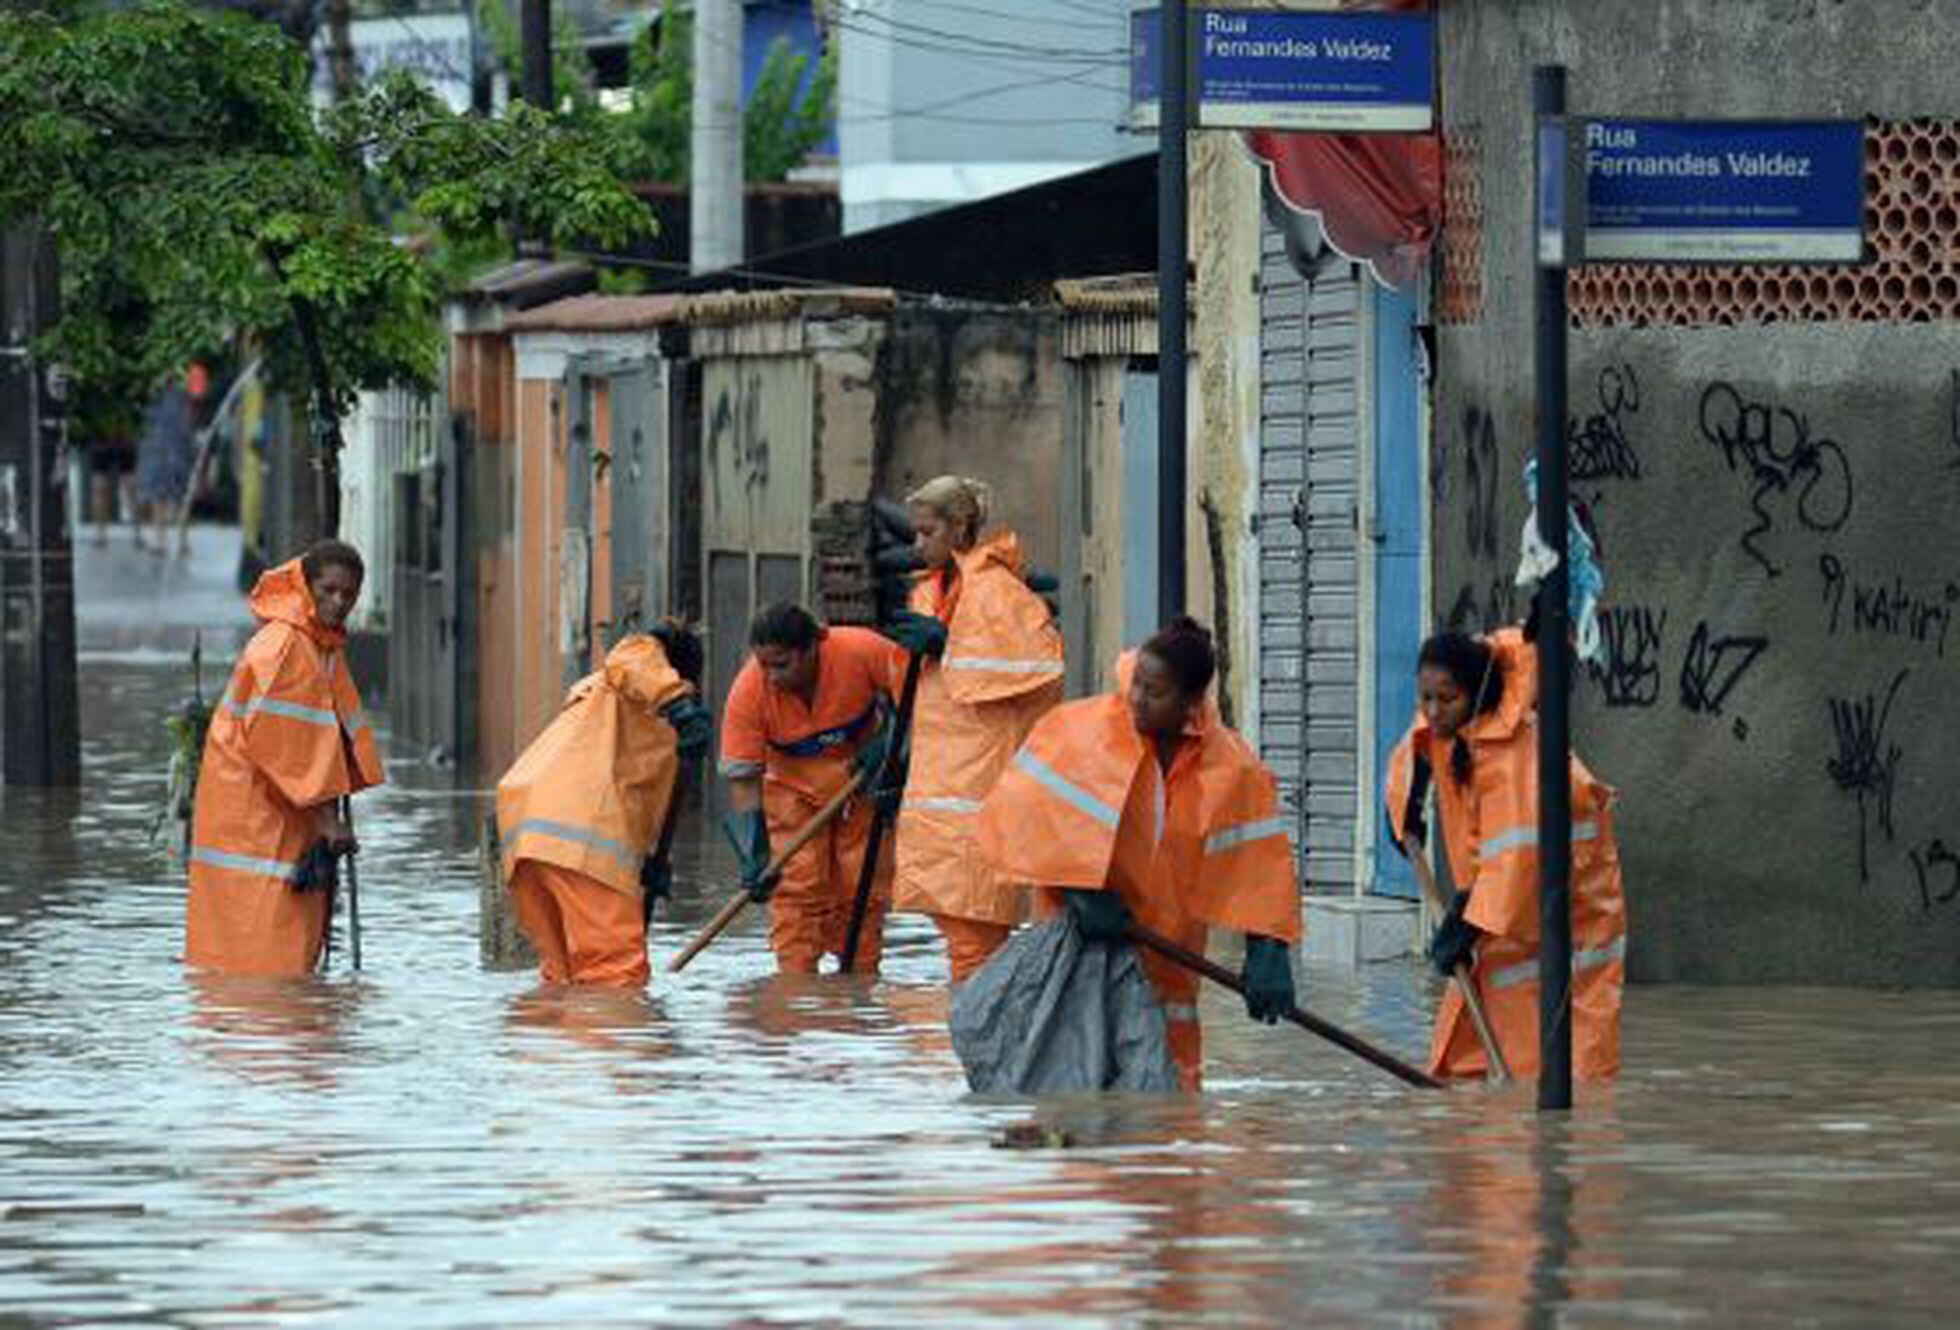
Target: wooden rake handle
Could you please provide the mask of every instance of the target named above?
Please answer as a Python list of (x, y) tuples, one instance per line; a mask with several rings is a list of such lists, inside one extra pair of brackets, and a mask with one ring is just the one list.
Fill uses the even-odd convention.
[[(1485, 1052), (1489, 1069), (1489, 1079), (1500, 1084), (1512, 1080), (1512, 1073), (1488, 1017), (1468, 963), (1458, 963), (1450, 977), (1465, 1004), (1477, 1036)], [(1413, 867), (1425, 899), (1439, 918), (1447, 913), (1449, 906), (1421, 849), (1404, 845), (1404, 849)]]
[[(764, 871), (765, 880), (779, 875), (784, 865), (838, 815), (864, 782), (862, 774), (854, 774), (806, 824), (793, 834), (784, 848), (775, 854)], [(667, 967), (670, 973), (680, 972), (727, 928), (750, 902), (747, 890), (736, 892)]]
[[(1412, 1086), (1433, 1089), (1441, 1088), (1442, 1083), (1370, 1042), (1293, 1005), (1283, 1015), (1287, 1021), (1358, 1056)], [(1129, 939), (1243, 996), (1243, 986), (1238, 977), (1209, 959), (1141, 926), (1133, 921), (1124, 928)]]

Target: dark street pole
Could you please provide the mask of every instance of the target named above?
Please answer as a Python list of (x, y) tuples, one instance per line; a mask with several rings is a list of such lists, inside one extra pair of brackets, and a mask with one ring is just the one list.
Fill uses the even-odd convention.
[(1158, 617), (1161, 624), (1184, 612), (1186, 593), (1186, 535), (1187, 446), (1186, 407), (1188, 228), (1188, 150), (1189, 104), (1186, 9), (1183, 0), (1162, 0), (1160, 14), (1158, 217), (1158, 412)]
[(551, 0), (521, 0), (520, 17), (521, 78), (520, 92), (523, 99), (541, 110), (550, 111), (554, 104), (554, 86), (551, 45)]
[(32, 344), (58, 317), (58, 278), (53, 240), (30, 223), (0, 231), (0, 785), (73, 786), (80, 780), (72, 552), (64, 492), (62, 392), (52, 366), (32, 352)]
[[(1571, 148), (1566, 131), (1566, 75), (1562, 66), (1540, 66), (1534, 71), (1533, 94), (1541, 206), (1536, 210), (1540, 251), (1535, 269), (1535, 332), (1537, 516), (1540, 536), (1557, 560), (1538, 588), (1539, 748), (1539, 818), (1541, 945), (1539, 962), (1541, 1063), (1537, 1105), (1541, 1111), (1567, 1111), (1572, 1103), (1571, 1034), (1571, 922), (1570, 667), (1567, 554), (1568, 507), (1566, 417), (1567, 341), (1566, 269), (1577, 257), (1572, 250), (1583, 219), (1585, 196), (1572, 188)], [(1543, 228), (1555, 228), (1559, 234), (1556, 253), (1545, 253)], [(1546, 207), (1542, 195), (1555, 188), (1560, 206)]]

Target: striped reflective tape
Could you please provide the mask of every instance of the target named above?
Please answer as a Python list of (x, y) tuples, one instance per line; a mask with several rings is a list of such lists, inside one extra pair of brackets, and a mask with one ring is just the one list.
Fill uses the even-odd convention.
[(719, 773), (725, 777), (732, 779), (745, 779), (763, 775), (766, 768), (764, 762), (732, 759), (722, 759), (719, 764)]
[(1204, 846), (1206, 855), (1218, 855), (1246, 844), (1274, 838), (1285, 839), (1288, 830), (1285, 818), (1274, 816), (1229, 827), (1208, 837)]
[(195, 863), (202, 863), (212, 867), (273, 877), (290, 881), (296, 876), (298, 865), (282, 861), (237, 854), (201, 846), (193, 846), (189, 859)]
[(1199, 1019), (1197, 1006), (1193, 1004), (1164, 1004), (1163, 1009), (1167, 1022), (1174, 1023), (1195, 1023)]
[(341, 726), (340, 718), (333, 710), (317, 708), (263, 696), (257, 697), (241, 705), (231, 693), (226, 693), (224, 707), (243, 718), (260, 712), (317, 725), (335, 728)]
[(1030, 752), (1023, 750), (1015, 757), (1015, 764), (1037, 782), (1061, 799), (1101, 824), (1114, 830), (1120, 822), (1120, 811), (1104, 803), (1063, 776)]
[[(1625, 957), (1625, 937), (1622, 936), (1601, 947), (1574, 951), (1572, 958), (1573, 973), (1599, 968)], [(1507, 988), (1530, 982), (1536, 982), (1539, 976), (1539, 960), (1535, 957), (1494, 972), (1487, 981), (1488, 986), (1495, 989)]]
[(536, 834), (587, 846), (610, 855), (628, 869), (637, 869), (644, 855), (633, 851), (623, 844), (587, 829), (547, 819), (524, 819), (508, 835), (509, 843), (514, 847), (526, 834)]
[[(1518, 848), (1535, 847), (1539, 844), (1539, 833), (1536, 825), (1518, 827), (1483, 842), (1479, 848), (1481, 856), (1492, 857)], [(1597, 838), (1600, 831), (1596, 822), (1588, 820), (1572, 824), (1572, 843), (1588, 842)]]
[(904, 798), (902, 808), (924, 811), (936, 811), (969, 814), (977, 814), (981, 808), (981, 801), (949, 796), (924, 796), (915, 798)]
[(1044, 659), (1024, 659), (963, 656), (946, 656), (941, 663), (943, 668), (987, 671), (997, 673), (1037, 675), (1042, 674), (1062, 675), (1066, 669), (1062, 662)]

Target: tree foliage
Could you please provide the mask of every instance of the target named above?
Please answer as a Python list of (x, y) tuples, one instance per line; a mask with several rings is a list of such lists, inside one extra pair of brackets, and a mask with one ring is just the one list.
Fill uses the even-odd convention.
[[(615, 166), (630, 179), (683, 185), (689, 178), (693, 85), (693, 11), (689, 2), (666, 5), (659, 21), (635, 37), (630, 52), (628, 100), (623, 111), (605, 110), (594, 88), (591, 67), (578, 49), (575, 30), (563, 29), (554, 36), (554, 81), (561, 117), (613, 145)], [(744, 169), (749, 181), (780, 181), (828, 137), (834, 125), (837, 81), (835, 47), (828, 47), (812, 69), (810, 58), (779, 37), (769, 48), (744, 107)], [(478, 13), (511, 79), (516, 80), (520, 65), (518, 34), (500, 0), (481, 0)]]
[(244, 15), (192, 8), (178, 0), (148, 0), (134, 5), (78, 4), (0, 14), (0, 220), (34, 218), (56, 236), (62, 265), (64, 310), (49, 346), (83, 390), (124, 394), (241, 335), (266, 347), (276, 382), (314, 389), (316, 402), (340, 409), (356, 389), (433, 381), (440, 347), (438, 266), (428, 257), (436, 243), (481, 246), (512, 225), (565, 246), (618, 244), (651, 225), (645, 209), (619, 182), (617, 145), (520, 103), (495, 120), (456, 115), (407, 75), (384, 78), (329, 112), (316, 115), (308, 99), (304, 53), (276, 26)]

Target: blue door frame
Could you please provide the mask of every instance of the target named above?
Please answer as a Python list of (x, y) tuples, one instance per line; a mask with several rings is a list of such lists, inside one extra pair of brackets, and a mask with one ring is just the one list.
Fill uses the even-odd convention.
[[(1416, 305), (1411, 292), (1389, 290), (1371, 283), (1375, 305), (1373, 359), (1373, 526), (1363, 547), (1373, 549), (1373, 644), (1374, 678), (1373, 690), (1375, 799), (1380, 808), (1380, 790), (1391, 752), (1404, 733), (1415, 706), (1415, 666), (1423, 630), (1421, 617), (1423, 561), (1422, 521), (1421, 372), (1415, 328)], [(1378, 816), (1372, 893), (1415, 900), (1419, 891), (1410, 867), (1393, 846), (1385, 816)]]

